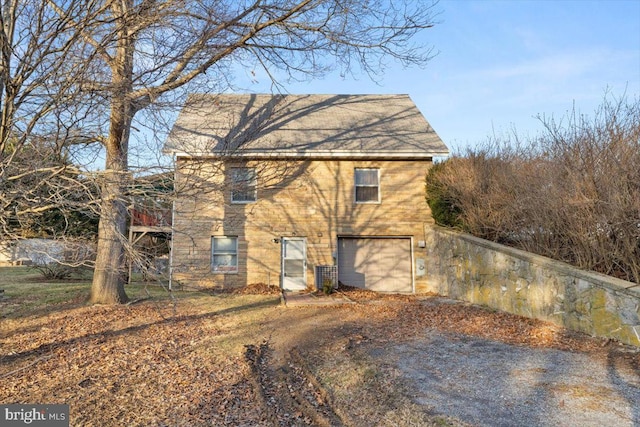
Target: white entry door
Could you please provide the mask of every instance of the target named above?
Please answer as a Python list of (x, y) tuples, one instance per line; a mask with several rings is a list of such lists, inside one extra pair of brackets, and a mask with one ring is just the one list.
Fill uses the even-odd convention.
[(304, 238), (282, 238), (282, 286), (284, 290), (303, 290), (307, 288), (306, 279), (306, 242)]

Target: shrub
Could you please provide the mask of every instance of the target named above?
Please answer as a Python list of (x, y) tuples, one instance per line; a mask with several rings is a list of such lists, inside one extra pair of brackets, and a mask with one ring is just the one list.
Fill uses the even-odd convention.
[(46, 264), (35, 264), (31, 267), (40, 273), (43, 278), (49, 280), (61, 280), (70, 278), (72, 274), (76, 272), (79, 267), (74, 267), (56, 262), (51, 262)]
[(324, 294), (328, 295), (334, 292), (334, 281), (330, 278), (327, 277), (323, 279), (322, 286), (322, 290)]
[(449, 159), (449, 160), (436, 164), (431, 168), (426, 176), (426, 200), (431, 210), (431, 212), (436, 224), (451, 227), (459, 227), (461, 223), (459, 218), (460, 214), (460, 210), (459, 203), (451, 192), (451, 186), (447, 185), (447, 178), (448, 166), (455, 160)]
[(545, 132), (524, 145), (515, 135), (501, 140), (494, 139), (432, 168), (427, 178), (427, 199), (437, 224), (461, 228), (479, 237), (515, 246), (525, 250), (570, 263), (580, 268), (593, 270), (640, 283), (640, 154), (640, 102), (628, 102), (624, 98), (613, 103), (606, 99), (592, 118), (574, 112), (559, 120), (541, 117)]

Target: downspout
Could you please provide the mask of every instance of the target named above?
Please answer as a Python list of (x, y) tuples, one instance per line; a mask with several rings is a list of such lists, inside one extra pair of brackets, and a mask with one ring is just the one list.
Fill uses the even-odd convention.
[(174, 236), (175, 213), (176, 199), (175, 192), (176, 188), (177, 168), (177, 157), (178, 156), (174, 155), (174, 175), (173, 188), (174, 196), (172, 201), (171, 218), (171, 240), (169, 256), (169, 279), (168, 288), (170, 292), (172, 291), (173, 267), (173, 258)]

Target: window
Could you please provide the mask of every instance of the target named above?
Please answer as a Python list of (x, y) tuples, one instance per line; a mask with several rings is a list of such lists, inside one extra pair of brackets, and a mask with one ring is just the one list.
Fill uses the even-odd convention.
[(355, 203), (378, 203), (380, 200), (379, 185), (379, 169), (363, 169), (355, 168)]
[(238, 265), (237, 258), (238, 254), (237, 237), (229, 237), (225, 236), (217, 237), (212, 237), (212, 271), (219, 273), (238, 273)]
[(256, 189), (257, 185), (256, 173), (255, 168), (237, 167), (239, 168), (231, 168), (231, 183), (232, 187), (231, 192), (231, 201), (235, 203), (248, 203), (255, 202), (257, 199)]

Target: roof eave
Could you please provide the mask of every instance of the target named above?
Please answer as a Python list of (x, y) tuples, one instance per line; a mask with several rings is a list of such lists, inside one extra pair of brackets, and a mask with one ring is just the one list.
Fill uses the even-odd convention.
[(236, 152), (222, 153), (214, 153), (210, 152), (204, 153), (185, 152), (178, 150), (167, 150), (168, 154), (172, 154), (176, 157), (221, 159), (226, 158), (253, 158), (276, 159), (284, 158), (289, 159), (310, 159), (319, 158), (326, 159), (328, 158), (339, 159), (429, 159), (435, 157), (446, 157), (451, 153), (446, 150), (413, 151), (372, 151), (330, 150), (297, 151), (277, 150), (264, 151), (260, 150), (244, 150)]

